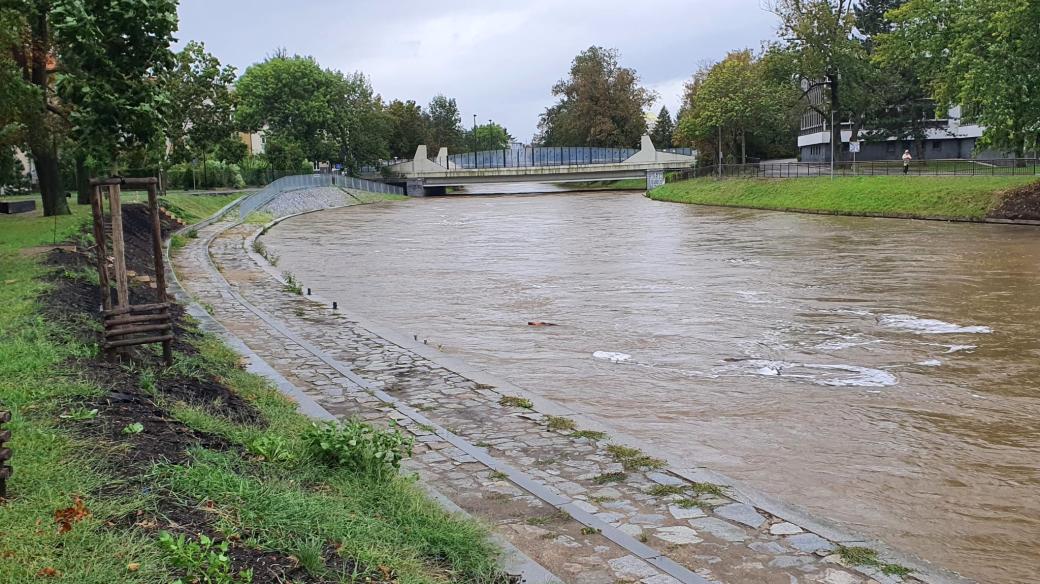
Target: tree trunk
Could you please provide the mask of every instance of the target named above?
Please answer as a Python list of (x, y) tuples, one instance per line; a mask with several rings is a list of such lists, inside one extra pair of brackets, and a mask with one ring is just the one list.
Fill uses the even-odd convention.
[(746, 164), (746, 131), (742, 130), (741, 133), (741, 164)]
[(90, 180), (89, 171), (86, 166), (85, 156), (79, 153), (76, 157), (77, 200), (78, 205), (87, 205), (91, 204), (91, 195), (89, 182)]
[(58, 158), (58, 149), (47, 123), (50, 91), (50, 73), (48, 69), (48, 62), (50, 58), (50, 46), (49, 29), (46, 10), (40, 9), (32, 18), (32, 65), (29, 73), (31, 83), (40, 89), (42, 102), (38, 104), (40, 108), (29, 124), (28, 142), (36, 167), (45, 216), (63, 215), (71, 214), (62, 189)]
[(62, 188), (57, 152), (47, 149), (33, 150), (33, 156), (37, 171), (43, 206), (44, 216), (66, 215), (71, 214), (67, 201)]

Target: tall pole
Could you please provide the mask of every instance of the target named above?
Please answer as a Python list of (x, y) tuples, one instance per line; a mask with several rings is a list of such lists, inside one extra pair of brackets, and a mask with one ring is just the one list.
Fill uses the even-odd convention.
[(476, 124), (477, 114), (473, 114), (472, 137), (473, 147), (473, 151), (476, 152), (477, 150), (477, 145), (476, 128)]
[(834, 138), (835, 130), (834, 122), (835, 118), (835, 113), (832, 107), (831, 116), (831, 126), (830, 130), (831, 140), (830, 170), (831, 178), (834, 179), (835, 163), (835, 142)]
[(718, 175), (721, 179), (722, 173), (723, 154), (722, 147), (722, 128), (719, 124), (718, 131)]

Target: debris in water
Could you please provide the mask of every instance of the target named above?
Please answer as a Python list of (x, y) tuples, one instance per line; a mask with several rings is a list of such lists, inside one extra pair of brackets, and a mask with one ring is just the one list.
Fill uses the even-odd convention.
[(557, 324), (549, 322), (535, 321), (529, 321), (527, 326), (541, 327), (545, 327), (558, 326)]
[(616, 363), (627, 361), (631, 359), (631, 355), (618, 352), (597, 351), (593, 353), (593, 357), (597, 359), (606, 360)]

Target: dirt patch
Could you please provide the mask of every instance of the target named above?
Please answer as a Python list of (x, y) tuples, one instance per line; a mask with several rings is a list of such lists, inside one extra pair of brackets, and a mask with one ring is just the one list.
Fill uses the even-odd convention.
[(989, 214), (990, 218), (1021, 220), (1040, 220), (1040, 181), (1007, 192), (1003, 197), (1001, 202), (996, 209)]

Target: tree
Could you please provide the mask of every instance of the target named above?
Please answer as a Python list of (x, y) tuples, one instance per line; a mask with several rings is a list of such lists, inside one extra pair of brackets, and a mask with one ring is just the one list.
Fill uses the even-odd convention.
[(666, 106), (662, 106), (654, 125), (651, 135), (652, 140), (657, 148), (667, 149), (673, 147), (673, 135), (675, 128), (672, 118)]
[[(841, 128), (844, 121), (852, 121), (852, 136), (854, 140), (863, 121), (863, 112), (869, 109), (876, 98), (876, 84), (864, 45), (855, 35), (855, 19), (852, 0), (771, 0), (767, 6), (781, 19), (780, 35), (786, 44), (785, 48), (797, 56), (797, 74), (807, 107), (817, 112), (827, 121), (834, 119), (830, 129), (834, 145), (842, 144)], [(810, 96), (822, 88), (827, 98), (820, 103), (814, 103)], [(838, 159), (843, 155), (840, 147), (837, 151)]]
[(235, 96), (232, 89), (236, 76), (235, 67), (222, 65), (218, 59), (206, 51), (202, 43), (191, 41), (175, 57), (175, 65), (168, 73), (164, 81), (169, 97), (167, 135), (171, 149), (171, 157), (174, 162), (185, 162), (199, 157), (204, 161), (223, 144), (225, 152), (229, 148), (226, 143), (230, 140), (237, 141), (234, 116)]
[(238, 104), (236, 118), (241, 128), (247, 131), (264, 131), (270, 141), (277, 143), (280, 150), (293, 156), (272, 155), (269, 159), (287, 163), (299, 152), (309, 161), (336, 161), (353, 170), (388, 154), (386, 144), (389, 128), (380, 98), (375, 95), (366, 77), (360, 73), (347, 74), (334, 70), (323, 70), (313, 57), (291, 56), (280, 51), (262, 63), (250, 66), (237, 84)]
[(333, 112), (329, 100), (329, 77), (313, 58), (295, 55), (290, 57), (282, 51), (262, 62), (248, 67), (236, 85), (237, 100), (236, 121), (241, 129), (251, 132), (264, 131), (270, 141), (277, 143), (279, 147), (295, 154), (299, 153), (311, 161), (330, 160), (333, 153), (329, 137), (329, 129), (332, 125)]
[(979, 143), (992, 147), (1013, 150), (1018, 157), (1037, 147), (1040, 140), (1040, 46), (1037, 24), (1040, 20), (1040, 4), (1034, 0), (912, 0), (889, 13), (893, 23), (892, 32), (879, 35), (877, 61), (884, 65), (903, 63), (913, 68), (939, 103), (948, 106), (961, 105), (969, 118), (987, 127)]
[(786, 123), (787, 106), (784, 88), (773, 83), (766, 77), (760, 61), (756, 61), (750, 50), (730, 52), (723, 61), (699, 72), (688, 85), (687, 94), (690, 101), (679, 124), (677, 135), (689, 142), (704, 142), (714, 140), (714, 153), (722, 153), (724, 141), (728, 138), (739, 144), (741, 164), (746, 162), (748, 135), (766, 131)]
[(395, 158), (409, 158), (414, 155), (417, 146), (424, 143), (428, 132), (427, 127), (427, 121), (421, 106), (417, 105), (415, 101), (409, 100), (405, 102), (394, 100), (387, 107), (385, 111), (388, 117), (390, 127), (388, 141), (389, 154)]
[(593, 46), (576, 56), (572, 62), (568, 79), (559, 81), (553, 88), (552, 95), (560, 99), (541, 115), (538, 142), (548, 146), (634, 147), (648, 130), (644, 112), (656, 98), (655, 93), (640, 86), (636, 70), (620, 67), (618, 50)]
[(451, 149), (458, 149), (464, 146), (464, 133), (461, 122), (461, 115), (454, 98), (448, 98), (443, 95), (436, 95), (431, 101), (428, 107), (426, 123), (427, 127), (426, 143), (431, 152), (437, 152), (442, 146)]
[(505, 128), (497, 123), (490, 122), (487, 124), (478, 126), (473, 130), (467, 132), (466, 142), (475, 150), (479, 151), (486, 150), (495, 150), (508, 148), (513, 138)]
[(59, 149), (71, 138), (80, 154), (111, 165), (122, 149), (138, 147), (155, 140), (161, 131), (164, 95), (156, 79), (170, 64), (169, 46), (177, 26), (176, 0), (123, 1), (107, 0), (0, 0), (0, 20), (7, 30), (2, 40), (21, 73), (19, 94), (33, 94), (32, 102), (18, 109), (16, 118), (25, 130), (25, 139), (37, 170), (45, 215), (69, 214), (59, 172)]

